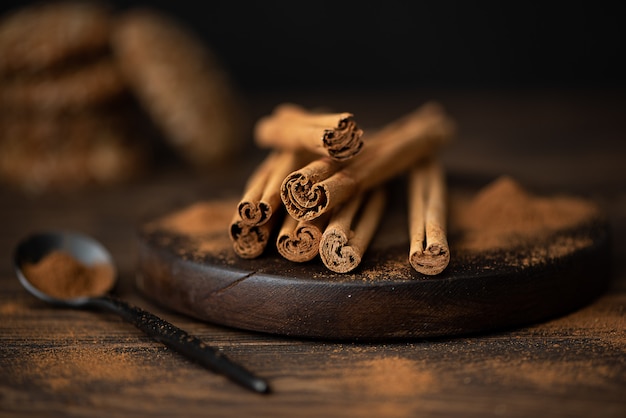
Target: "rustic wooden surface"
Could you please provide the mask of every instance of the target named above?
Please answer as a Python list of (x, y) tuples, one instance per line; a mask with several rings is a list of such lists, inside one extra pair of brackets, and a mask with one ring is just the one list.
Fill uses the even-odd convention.
[[(378, 126), (427, 99), (439, 99), (459, 122), (460, 138), (444, 155), (447, 166), (479, 177), (506, 174), (540, 189), (578, 194), (596, 200), (608, 214), (612, 234), (610, 287), (606, 293), (581, 309), (550, 321), (503, 332), (456, 338), (420, 339), (398, 342), (358, 343), (307, 340), (240, 331), (206, 323), (164, 309), (143, 298), (134, 287), (135, 260), (134, 231), (142, 222), (205, 197), (218, 197), (224, 192), (242, 187), (241, 177), (228, 178), (222, 168), (200, 175), (172, 165), (140, 181), (120, 187), (62, 195), (26, 196), (11, 190), (0, 190), (0, 387), (0, 416), (286, 416), (373, 416), (517, 416), (622, 417), (626, 415), (626, 173), (626, 145), (623, 127), (626, 98), (622, 92), (420, 92), (410, 94), (397, 92), (319, 96), (290, 92), (251, 99), (251, 117), (267, 114), (276, 103), (291, 100), (307, 105), (323, 105), (348, 109), (371, 126)], [(215, 346), (234, 359), (270, 381), (273, 391), (269, 396), (252, 393), (187, 361), (116, 317), (94, 311), (55, 309), (32, 297), (19, 285), (10, 260), (16, 241), (31, 232), (51, 228), (76, 229), (100, 239), (111, 251), (122, 275), (116, 295), (158, 315)], [(254, 155), (238, 168), (245, 175), (253, 167)]]
[[(326, 268), (319, 258), (306, 263), (295, 263), (283, 258), (270, 243), (262, 255), (254, 259), (241, 259), (234, 253), (227, 229), (218, 225), (229, 225), (238, 200), (231, 198), (200, 201), (144, 225), (137, 234), (137, 288), (141, 294), (167, 308), (216, 324), (286, 336), (361, 342), (456, 336), (509, 329), (542, 321), (569, 313), (586, 305), (606, 291), (610, 275), (608, 228), (604, 219), (589, 218), (585, 223), (564, 229), (543, 240), (538, 236), (514, 249), (471, 253), (455, 247), (455, 238), (462, 234), (452, 228), (448, 230), (451, 260), (445, 271), (434, 277), (425, 277), (413, 269), (408, 260), (409, 241), (405, 193), (406, 185), (398, 180), (388, 185), (388, 202), (383, 220), (362, 261), (356, 269), (347, 274), (335, 273)], [(204, 210), (209, 232), (199, 235), (200, 224), (194, 231), (182, 232), (168, 228), (168, 220), (190, 210), (198, 220), (198, 210)], [(524, 260), (556, 243), (575, 241), (585, 244), (532, 264)], [(453, 204), (461, 192), (458, 180), (448, 179), (448, 195)], [(463, 193), (476, 194), (477, 189)]]

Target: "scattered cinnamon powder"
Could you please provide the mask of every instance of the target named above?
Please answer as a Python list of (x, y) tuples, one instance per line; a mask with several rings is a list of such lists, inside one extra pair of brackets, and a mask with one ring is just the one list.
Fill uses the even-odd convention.
[[(560, 233), (599, 218), (600, 213), (598, 208), (592, 201), (564, 195), (540, 196), (529, 193), (517, 182), (509, 176), (501, 176), (480, 190), (473, 196), (459, 192), (451, 194), (450, 217), (450, 236), (451, 258), (461, 259), (465, 255), (472, 257), (477, 254), (487, 257), (489, 252), (499, 254), (498, 262), (503, 262), (511, 266), (527, 266), (544, 263), (548, 260), (558, 258), (592, 244), (591, 239), (585, 236), (577, 237)], [(196, 257), (208, 255), (220, 258), (230, 264), (236, 264), (237, 260), (227, 233), (227, 227), (232, 217), (232, 208), (236, 206), (237, 198), (199, 202), (155, 221), (149, 227), (159, 231), (165, 231), (180, 235), (189, 240), (191, 245), (183, 249)], [(410, 277), (410, 266), (403, 257), (387, 259), (343, 277), (348, 281), (358, 279), (369, 281), (378, 281), (384, 278)], [(395, 233), (384, 237), (377, 249), (384, 252), (387, 248), (404, 246), (407, 236)], [(397, 232), (397, 225), (388, 229)], [(384, 230), (378, 232), (384, 235)]]
[[(562, 361), (558, 362), (548, 359), (534, 358), (513, 362), (509, 359), (495, 358), (485, 362), (480, 367), (490, 369), (492, 378), (507, 385), (514, 381), (520, 384), (525, 383), (534, 387), (547, 390), (559, 387), (563, 388), (569, 385), (587, 385), (591, 387), (601, 386), (605, 381), (619, 378), (620, 372), (619, 368), (609, 367), (605, 364), (601, 364), (592, 358), (587, 359), (571, 358), (564, 357)], [(558, 347), (545, 349), (547, 351), (558, 350)]]
[(149, 226), (185, 235), (196, 236), (211, 234), (217, 231), (222, 231), (226, 230), (232, 216), (233, 208), (237, 206), (238, 200), (234, 199), (217, 200), (209, 202), (199, 202), (159, 219)]
[(533, 241), (539, 241), (560, 230), (572, 228), (589, 220), (598, 215), (598, 207), (584, 199), (566, 196), (553, 196), (549, 197), (535, 196), (529, 193), (513, 179), (507, 176), (502, 176), (485, 187), (468, 203), (459, 203), (451, 216), (450, 222), (462, 233), (461, 239), (454, 244), (459, 249), (478, 252), (489, 250), (508, 249), (516, 246), (532, 244)]
[(351, 376), (343, 376), (344, 383), (351, 387), (360, 391), (364, 391), (372, 396), (413, 396), (417, 394), (434, 390), (437, 380), (432, 371), (425, 368), (418, 369), (416, 361), (395, 356), (363, 361), (357, 365), (357, 371), (362, 373), (355, 373)]
[(86, 266), (65, 251), (52, 251), (36, 263), (27, 263), (22, 266), (24, 274), (31, 284), (46, 294), (61, 299), (70, 299), (78, 297), (95, 296), (102, 295), (112, 288), (115, 281), (115, 272), (111, 265), (103, 263)]
[(131, 382), (141, 379), (145, 372), (145, 367), (139, 365), (132, 357), (133, 352), (127, 352), (116, 347), (101, 347), (79, 348), (73, 347), (54, 347), (33, 351), (21, 357), (14, 366), (15, 370), (10, 370), (16, 380), (33, 381), (45, 388), (54, 391), (80, 390), (86, 384), (93, 382)]
[(180, 210), (156, 220), (146, 226), (147, 230), (153, 229), (170, 232), (179, 235), (183, 235), (193, 240), (198, 255), (207, 254), (217, 255), (221, 253), (225, 257), (230, 254), (227, 261), (233, 261), (235, 255), (232, 251), (232, 243), (228, 235), (228, 226), (232, 218), (233, 209), (239, 202), (238, 198), (227, 198), (223, 200), (205, 201), (198, 202)]
[(1, 305), (0, 306), (0, 314), (5, 315), (12, 315), (19, 312), (24, 310), (24, 308), (21, 304), (14, 302), (6, 302)]
[(396, 355), (376, 355), (359, 361), (358, 350), (363, 348), (355, 347), (354, 356), (357, 360), (348, 364), (334, 373), (317, 376), (313, 379), (299, 379), (292, 377), (286, 377), (275, 380), (277, 391), (282, 387), (286, 390), (297, 390), (303, 392), (313, 392), (326, 391), (330, 397), (336, 396), (347, 397), (355, 396), (364, 401), (353, 404), (350, 409), (351, 416), (407, 417), (415, 415), (414, 400), (429, 397), (440, 392), (442, 387), (442, 376), (433, 371), (427, 362), (413, 360)]
[[(402, 417), (411, 416), (410, 405), (403, 402), (408, 399), (412, 399), (440, 392), (442, 385), (442, 377), (433, 371), (427, 362), (414, 360), (396, 355), (367, 355), (366, 360), (359, 354), (361, 350), (365, 352), (369, 349), (357, 346), (350, 349), (355, 360), (347, 363), (344, 368), (338, 369), (333, 373), (318, 376), (314, 379), (298, 379), (291, 377), (284, 377), (276, 380), (277, 391), (280, 387), (308, 391), (324, 390), (334, 394), (341, 393), (348, 396), (357, 394), (364, 399), (376, 399), (375, 405), (366, 402), (367, 412), (366, 416)], [(347, 362), (342, 354), (333, 360)], [(355, 417), (363, 414), (355, 413)], [(387, 402), (378, 402), (385, 399)]]

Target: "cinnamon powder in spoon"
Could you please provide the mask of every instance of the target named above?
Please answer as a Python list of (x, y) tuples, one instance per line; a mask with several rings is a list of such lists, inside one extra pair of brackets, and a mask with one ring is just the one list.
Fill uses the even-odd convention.
[(115, 279), (114, 269), (110, 264), (101, 263), (88, 266), (82, 263), (66, 252), (57, 250), (49, 253), (36, 263), (27, 263), (22, 266), (23, 272), (25, 276), (31, 284), (44, 293), (50, 296), (61, 299), (70, 299), (80, 297), (100, 296), (110, 290), (114, 283)]

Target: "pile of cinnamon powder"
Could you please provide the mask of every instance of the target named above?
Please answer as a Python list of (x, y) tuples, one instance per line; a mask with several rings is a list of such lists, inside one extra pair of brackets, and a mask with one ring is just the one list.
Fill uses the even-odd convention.
[(460, 239), (454, 245), (459, 249), (476, 252), (511, 248), (543, 240), (558, 231), (575, 227), (599, 216), (599, 210), (592, 202), (579, 198), (561, 195), (546, 197), (532, 195), (513, 179), (507, 176), (502, 176), (483, 188), (471, 201), (454, 205), (451, 215), (451, 227), (461, 231)]
[(36, 263), (27, 263), (21, 267), (25, 276), (31, 284), (49, 296), (61, 299), (70, 299), (78, 297), (97, 296), (101, 295), (112, 288), (115, 280), (114, 270), (111, 265), (103, 263), (86, 266), (64, 251), (52, 251)]

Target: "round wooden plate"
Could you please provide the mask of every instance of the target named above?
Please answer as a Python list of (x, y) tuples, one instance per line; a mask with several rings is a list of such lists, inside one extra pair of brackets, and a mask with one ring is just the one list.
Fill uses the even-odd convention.
[[(500, 330), (526, 325), (563, 315), (589, 303), (607, 288), (609, 276), (609, 234), (607, 222), (594, 217), (574, 226), (556, 231), (547, 238), (506, 250), (471, 252), (455, 249), (455, 235), (449, 235), (452, 256), (448, 268), (439, 276), (429, 277), (413, 271), (408, 262), (408, 239), (405, 203), (401, 198), (393, 198), (382, 223), (360, 266), (353, 273), (341, 274), (330, 272), (318, 259), (300, 264), (284, 260), (271, 245), (261, 257), (250, 261), (238, 258), (232, 249), (227, 231), (236, 203), (235, 198), (200, 202), (143, 225), (138, 232), (138, 267), (137, 286), (145, 296), (170, 309), (213, 323), (247, 330), (299, 337), (361, 341), (449, 336)], [(452, 187), (451, 196), (464, 194), (466, 190)], [(557, 244), (562, 250), (549, 252)], [(567, 248), (562, 243), (578, 243)]]

